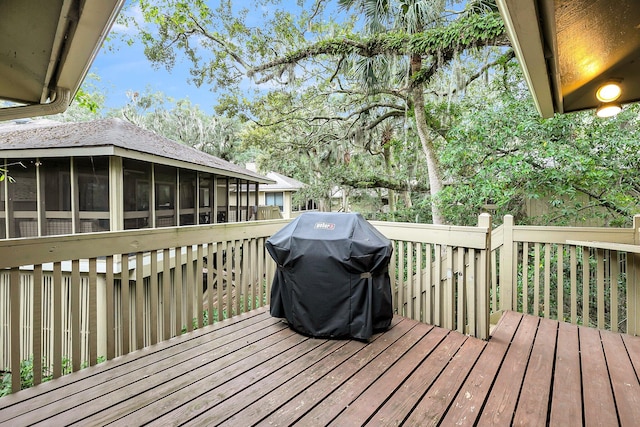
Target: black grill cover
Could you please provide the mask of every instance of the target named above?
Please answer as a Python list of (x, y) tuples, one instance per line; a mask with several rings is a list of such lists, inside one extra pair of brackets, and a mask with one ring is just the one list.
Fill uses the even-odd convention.
[(286, 318), (291, 328), (301, 333), (315, 337), (349, 337), (366, 340), (370, 338), (374, 331), (388, 328), (393, 315), (390, 281), (388, 270), (393, 248), (391, 242), (380, 233), (359, 214), (310, 212), (301, 215), (269, 238), (266, 243), (266, 248), (278, 266), (272, 285), (270, 310), (273, 317)]

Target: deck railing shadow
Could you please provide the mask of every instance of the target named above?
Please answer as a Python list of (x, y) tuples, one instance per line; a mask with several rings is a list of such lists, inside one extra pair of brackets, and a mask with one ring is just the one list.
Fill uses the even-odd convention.
[[(33, 384), (114, 358), (269, 303), (269, 293), (275, 265), (264, 249), (265, 240), (287, 223), (287, 219), (263, 221), (16, 239), (0, 240), (0, 371), (17, 372), (30, 363)], [(390, 265), (395, 313), (487, 340), (492, 317), (504, 310), (513, 310), (589, 326), (637, 334), (638, 277), (640, 216), (635, 218), (633, 229), (516, 226), (508, 215), (501, 226), (493, 229), (490, 215), (481, 214), (475, 227), (440, 226), (402, 223), (372, 222), (394, 244), (394, 258)], [(22, 387), (19, 375), (11, 375), (11, 387), (15, 391)]]

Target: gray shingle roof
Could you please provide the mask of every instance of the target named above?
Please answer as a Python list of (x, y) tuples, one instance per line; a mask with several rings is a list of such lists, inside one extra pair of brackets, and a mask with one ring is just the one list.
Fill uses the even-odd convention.
[[(65, 149), (93, 147), (116, 147), (137, 152), (172, 160), (176, 160), (228, 172), (263, 183), (272, 183), (272, 180), (235, 164), (166, 138), (117, 118), (111, 118), (94, 121), (77, 123), (64, 123), (46, 126), (37, 126), (19, 125), (10, 131), (0, 132), (0, 151), (5, 150), (56, 149)], [(20, 126), (26, 126), (26, 129), (21, 129)]]
[(261, 185), (260, 188), (263, 191), (295, 191), (302, 188), (306, 185), (299, 181), (276, 172), (270, 172), (265, 176), (277, 182), (275, 184), (271, 184)]

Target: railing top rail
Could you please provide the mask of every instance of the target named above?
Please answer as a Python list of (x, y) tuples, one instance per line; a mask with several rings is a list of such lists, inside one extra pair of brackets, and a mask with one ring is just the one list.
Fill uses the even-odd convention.
[(82, 259), (136, 252), (143, 252), (162, 249), (224, 241), (245, 239), (271, 236), (289, 221), (287, 220), (267, 220), (259, 221), (176, 227), (79, 234), (60, 236), (11, 239), (0, 240), (0, 268), (7, 268), (73, 259)]
[(445, 245), (478, 249), (486, 249), (487, 239), (488, 227), (472, 226), (456, 226), (423, 224), (392, 222), (371, 221), (371, 224), (375, 226), (379, 231), (389, 239), (424, 243)]
[(492, 231), (492, 251), (504, 245), (505, 234), (509, 234), (509, 239), (515, 242), (566, 244), (567, 240), (580, 241), (598, 241), (619, 244), (635, 244), (633, 228), (582, 227), (558, 226), (539, 226), (521, 225), (505, 226), (506, 222)]
[(564, 244), (568, 240), (584, 240), (604, 241), (623, 244), (634, 244), (634, 234), (632, 229), (616, 228), (591, 228), (579, 227), (575, 228), (565, 227), (528, 227), (518, 226), (513, 228), (513, 240), (521, 242), (548, 243)]
[(567, 240), (565, 244), (571, 245), (594, 248), (599, 249), (610, 250), (622, 252), (636, 253), (640, 253), (640, 245), (630, 244), (624, 244), (607, 242), (593, 241), (585, 241)]

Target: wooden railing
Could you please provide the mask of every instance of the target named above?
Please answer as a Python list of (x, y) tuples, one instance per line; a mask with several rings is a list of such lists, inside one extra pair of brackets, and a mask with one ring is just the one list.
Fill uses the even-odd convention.
[[(43, 381), (43, 375), (57, 378), (63, 374), (63, 366), (77, 372), (84, 365), (95, 365), (98, 360), (111, 359), (213, 322), (269, 303), (270, 282), (275, 265), (264, 249), (264, 241), (287, 222), (277, 220), (251, 223), (239, 223), (72, 235), (66, 236), (6, 240), (0, 242), (0, 340), (2, 346), (2, 369), (9, 367), (11, 373), (21, 372), (21, 365), (30, 359), (34, 385)], [(21, 389), (21, 375), (12, 375), (12, 390)]]
[[(287, 220), (262, 221), (6, 240), (0, 241), (0, 369), (19, 373), (22, 363), (31, 360), (34, 385), (43, 381), (43, 376), (60, 377), (64, 372), (63, 365), (74, 371), (103, 359), (107, 360), (268, 303), (275, 265), (264, 249), (266, 239), (286, 224)], [(507, 215), (503, 225), (492, 231), (490, 215), (480, 214), (477, 227), (438, 226), (418, 224), (375, 222), (371, 223), (394, 243), (394, 257), (390, 265), (395, 313), (485, 339), (489, 336), (490, 314), (510, 309), (591, 326), (637, 334), (640, 330), (638, 284), (640, 280), (639, 216), (634, 219), (634, 229), (514, 226), (512, 218)], [(20, 375), (12, 375), (12, 390), (20, 390)]]
[(491, 311), (512, 310), (571, 323), (637, 335), (640, 331), (639, 302), (638, 285), (640, 281), (640, 216), (635, 216), (633, 228), (553, 227), (514, 226), (512, 216), (506, 216), (503, 225), (493, 231), (491, 239)]
[(394, 243), (394, 258), (390, 264), (390, 273), (392, 280), (394, 296), (394, 310), (399, 314), (422, 322), (440, 326), (485, 339), (489, 337), (489, 290), (490, 258), (491, 218), (487, 213), (479, 216), (478, 227), (439, 226), (420, 224), (381, 222), (371, 222), (377, 229)]

